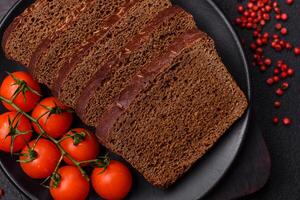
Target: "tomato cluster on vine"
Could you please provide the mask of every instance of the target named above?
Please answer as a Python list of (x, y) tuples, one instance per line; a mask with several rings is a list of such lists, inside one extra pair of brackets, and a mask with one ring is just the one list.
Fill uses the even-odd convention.
[(34, 179), (44, 179), (44, 183), (49, 182), (48, 187), (51, 195), (55, 200), (66, 199), (87, 199), (90, 189), (90, 179), (83, 167), (90, 165), (94, 167), (91, 176), (91, 184), (98, 195), (105, 199), (121, 199), (126, 197), (132, 186), (132, 176), (128, 168), (120, 162), (115, 160), (111, 160), (107, 155), (103, 156), (99, 156), (100, 150), (100, 146), (94, 134), (88, 130), (83, 128), (72, 128), (73, 116), (73, 110), (62, 104), (56, 97), (49, 97), (43, 98), (41, 94), (41, 89), (38, 83), (26, 72), (19, 71), (9, 74), (3, 81), (0, 88), (0, 99), (4, 106), (8, 111), (0, 115), (0, 150), (9, 153), (19, 155), (18, 161), (25, 174)]

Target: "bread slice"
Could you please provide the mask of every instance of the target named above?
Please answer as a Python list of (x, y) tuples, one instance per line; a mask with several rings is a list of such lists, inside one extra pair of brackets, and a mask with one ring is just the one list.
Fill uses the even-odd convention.
[(41, 41), (48, 36), (52, 34), (56, 31), (64, 28), (66, 24), (70, 21), (75, 20), (80, 13), (84, 11), (88, 4), (89, 4), (90, 0), (38, 0), (27, 8), (20, 16), (16, 17), (6, 30), (3, 37), (2, 42), (2, 46), (7, 58), (14, 60), (23, 65), (28, 67), (30, 59), (33, 53)]
[(113, 101), (125, 87), (139, 68), (146, 64), (152, 58), (158, 56), (171, 43), (180, 35), (186, 31), (197, 27), (196, 26), (192, 16), (179, 7), (170, 7), (159, 13), (140, 34), (137, 34), (123, 49), (120, 53), (109, 62), (102, 66), (98, 73), (94, 76), (93, 80), (82, 93), (77, 103), (76, 110), (77, 115), (83, 120), (83, 122), (89, 125), (94, 126), (106, 107), (112, 103)]
[(119, 14), (114, 16), (111, 20), (115, 22), (105, 34), (100, 39), (96, 37), (95, 41), (92, 41), (90, 46), (88, 46), (82, 50), (82, 52), (74, 55), (71, 62), (67, 64), (60, 70), (58, 79), (55, 81), (54, 92), (63, 103), (71, 107), (75, 107), (77, 99), (78, 99), (81, 93), (87, 86), (87, 84), (90, 80), (103, 64), (112, 58), (131, 38), (146, 26), (157, 13), (172, 5), (168, 0), (132, 0), (130, 6), (124, 8)]
[(59, 71), (68, 59), (93, 37), (97, 35), (103, 34), (107, 31), (107, 27), (102, 23), (111, 15), (119, 12), (130, 3), (130, 0), (116, 0), (112, 1), (102, 0), (93, 0), (77, 20), (69, 24), (67, 28), (64, 31), (60, 31), (53, 35), (43, 40), (33, 55), (29, 66), (30, 70), (33, 75), (39, 82), (44, 84), (51, 88), (53, 87), (53, 82), (57, 79)]
[(101, 143), (124, 158), (146, 178), (153, 185), (162, 188), (167, 188), (188, 170), (198, 159), (202, 157), (236, 120), (241, 117), (247, 107), (247, 99), (222, 63), (214, 47), (213, 41), (205, 33), (193, 30), (187, 33), (176, 40), (165, 53), (156, 58), (138, 73), (127, 88), (123, 91), (119, 99), (109, 107), (99, 122), (96, 133)]

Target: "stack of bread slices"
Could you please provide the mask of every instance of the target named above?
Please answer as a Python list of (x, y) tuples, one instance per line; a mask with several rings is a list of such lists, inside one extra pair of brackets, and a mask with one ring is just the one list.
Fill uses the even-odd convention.
[(247, 100), (223, 64), (216, 51), (213, 40), (205, 33), (197, 29), (192, 16), (179, 7), (174, 6), (167, 0), (37, 0), (13, 21), (4, 34), (2, 45), (7, 57), (27, 67), (32, 74), (40, 83), (45, 84), (60, 101), (73, 108), (84, 123), (96, 127), (96, 134), (100, 142), (107, 148), (123, 157), (151, 183), (159, 188), (166, 188), (172, 184), (198, 160), (226, 131), (244, 112), (247, 107)]

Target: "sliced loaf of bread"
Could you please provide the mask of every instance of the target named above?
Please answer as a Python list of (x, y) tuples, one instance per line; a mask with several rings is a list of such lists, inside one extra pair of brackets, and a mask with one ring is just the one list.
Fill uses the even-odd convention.
[(155, 15), (166, 8), (171, 6), (170, 0), (131, 0), (130, 7), (125, 8), (111, 19), (114, 21), (114, 25), (110, 27), (108, 31), (102, 37), (98, 38), (98, 37), (79, 53), (73, 55), (73, 59), (60, 70), (58, 79), (55, 82), (53, 93), (65, 104), (71, 107), (75, 107), (78, 99), (82, 91), (84, 90), (91, 79), (103, 64), (112, 58), (130, 39), (147, 25)]
[(103, 145), (122, 156), (152, 184), (161, 188), (167, 188), (186, 172), (195, 162), (205, 154), (237, 119), (241, 117), (247, 107), (247, 100), (221, 61), (214, 47), (214, 43), (205, 33), (195, 30), (187, 33), (178, 38), (166, 51), (157, 58), (153, 58), (151, 63), (143, 68), (134, 78), (127, 88), (123, 91), (118, 100), (108, 108), (100, 120), (96, 132), (98, 138)]
[(66, 24), (67, 24), (71, 21), (76, 20), (80, 13), (84, 12), (91, 0), (38, 0), (30, 6), (19, 16), (14, 19), (14, 20), (6, 30), (3, 37), (2, 42), (2, 46), (7, 58), (11, 59), (23, 65), (28, 67), (31, 57), (33, 53), (43, 39), (47, 37), (57, 31), (65, 28)]
[(104, 22), (113, 14), (121, 12), (124, 8), (130, 4), (130, 0), (116, 0), (112, 1), (102, 0), (93, 0), (77, 20), (69, 24), (65, 30), (56, 33), (42, 41), (42, 42), (36, 50), (31, 59), (29, 68), (34, 77), (41, 83), (45, 84), (49, 88), (53, 88), (53, 82), (57, 79), (59, 71), (69, 58), (71, 56), (86, 44), (87, 44), (89, 40), (97, 35), (105, 34), (109, 28)]
[(154, 57), (158, 56), (173, 41), (181, 34), (188, 30), (196, 28), (196, 26), (192, 16), (179, 7), (170, 7), (161, 12), (150, 22), (148, 26), (133, 38), (122, 50), (117, 56), (103, 66), (101, 68), (82, 93), (77, 103), (76, 110), (77, 115), (83, 120), (83, 122), (89, 125), (94, 126), (106, 107), (111, 104), (114, 100), (126, 86), (138, 69), (144, 65)]

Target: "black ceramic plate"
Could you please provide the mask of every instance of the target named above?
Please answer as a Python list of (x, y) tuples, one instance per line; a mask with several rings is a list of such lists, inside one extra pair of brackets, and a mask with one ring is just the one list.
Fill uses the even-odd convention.
[[(134, 183), (133, 190), (127, 199), (165, 199), (179, 200), (186, 199), (199, 199), (205, 195), (209, 190), (213, 188), (222, 177), (231, 165), (238, 152), (242, 145), (246, 133), (249, 115), (249, 110), (243, 117), (226, 133), (208, 154), (198, 161), (192, 169), (173, 186), (165, 191), (160, 190), (153, 187), (149, 184), (133, 169), (134, 179)], [(216, 43), (218, 51), (223, 61), (240, 86), (250, 99), (250, 88), (248, 70), (244, 55), (240, 44), (237, 37), (232, 28), (224, 16), (211, 0), (175, 0), (174, 3), (179, 5), (191, 13), (192, 13), (200, 28), (211, 35), (214, 39)], [(32, 199), (50, 199), (48, 191), (39, 185), (41, 181), (28, 178), (20, 169), (13, 158), (9, 155), (0, 153), (0, 165), (12, 182), (27, 196)], [(10, 22), (32, 2), (32, 0), (24, 0), (18, 2), (7, 14), (4, 18), (0, 26), (0, 39), (2, 37), (3, 32)], [(10, 72), (25, 69), (6, 59), (0, 49), (0, 64), (1, 68), (0, 75), (0, 81), (6, 75), (5, 70)], [(98, 197), (92, 191), (89, 199), (97, 199)], [(4, 112), (2, 107), (0, 112)]]

